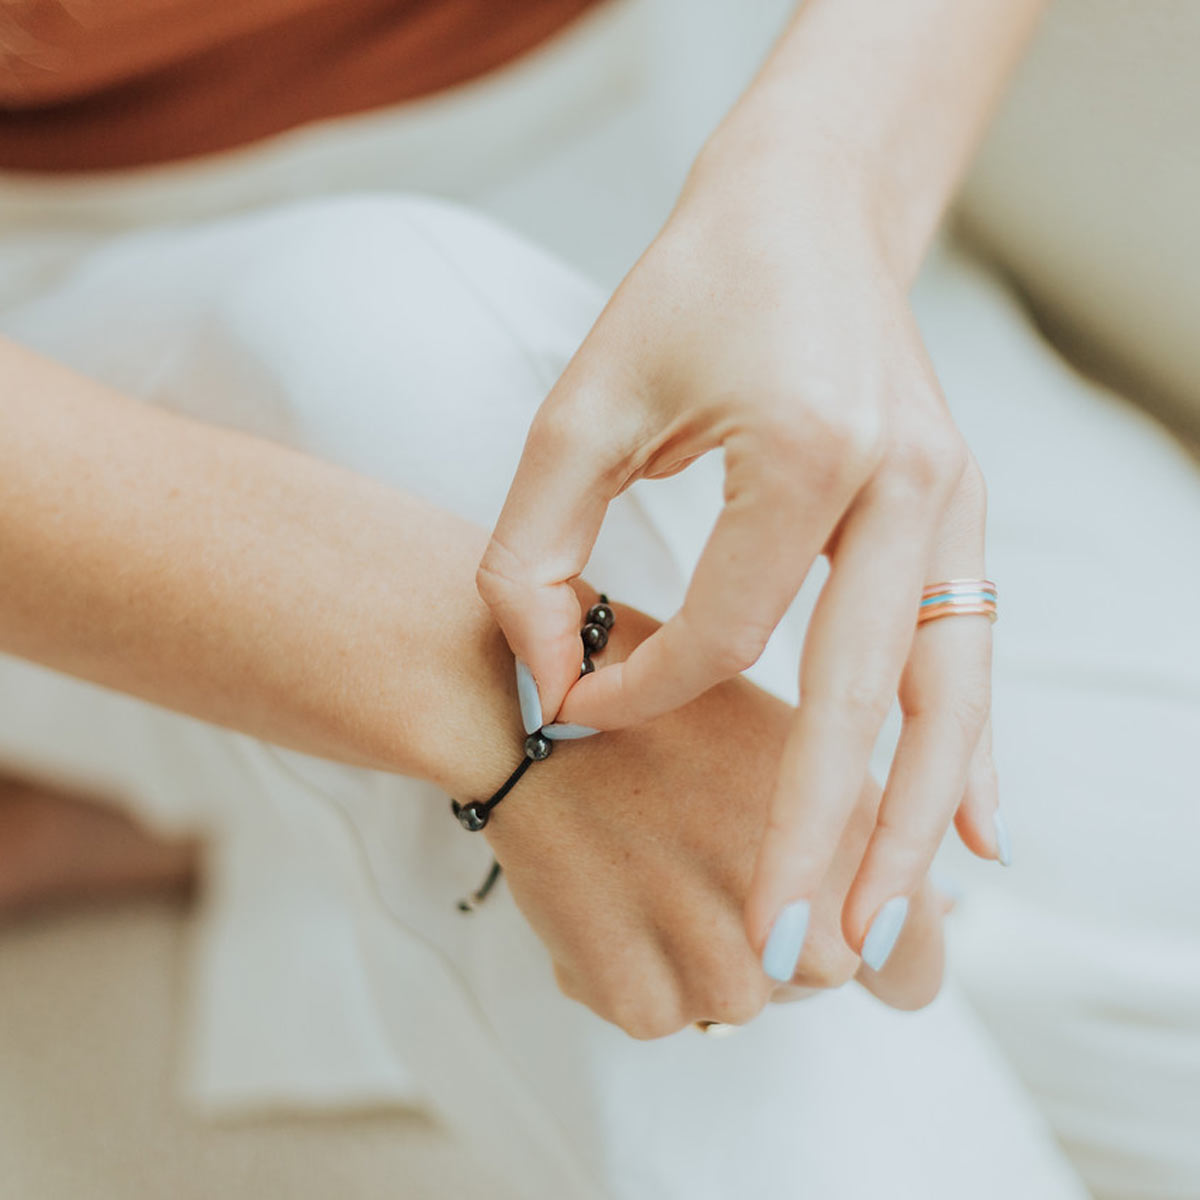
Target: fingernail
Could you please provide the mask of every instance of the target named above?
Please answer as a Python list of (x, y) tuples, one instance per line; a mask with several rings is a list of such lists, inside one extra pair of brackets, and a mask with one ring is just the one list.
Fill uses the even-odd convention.
[(886, 903), (879, 911), (869, 929), (862, 948), (861, 957), (868, 966), (877, 971), (882, 968), (895, 946), (905, 922), (909, 905), (908, 898), (896, 897)]
[(547, 725), (540, 730), (544, 736), (552, 740), (575, 740), (590, 737), (602, 731), (582, 725), (567, 723)]
[(1011, 842), (1007, 826), (1001, 811), (997, 808), (993, 814), (993, 822), (996, 844), (996, 858), (1001, 865), (1006, 867), (1011, 866), (1012, 861)]
[(542, 728), (543, 720), (540, 696), (536, 683), (527, 665), (517, 658), (515, 665), (517, 686), (520, 710), (525, 733), (531, 734)]
[(807, 901), (800, 900), (788, 905), (780, 912), (773, 925), (763, 950), (762, 965), (765, 974), (778, 982), (788, 983), (792, 978), (803, 947), (809, 922), (810, 906)]

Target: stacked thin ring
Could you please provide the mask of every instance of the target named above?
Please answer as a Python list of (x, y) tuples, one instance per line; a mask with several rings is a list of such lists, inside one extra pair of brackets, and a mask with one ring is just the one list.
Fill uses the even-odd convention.
[(918, 613), (917, 626), (943, 617), (961, 615), (986, 615), (993, 623), (997, 618), (997, 588), (992, 581), (985, 579), (955, 579), (927, 585), (923, 590)]

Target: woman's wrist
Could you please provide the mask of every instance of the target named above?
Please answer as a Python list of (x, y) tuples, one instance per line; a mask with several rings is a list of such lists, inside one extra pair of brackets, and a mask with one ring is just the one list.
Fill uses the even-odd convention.
[(966, 6), (954, 0), (899, 0), (883, 7), (871, 0), (844, 0), (838, 3), (807, 3), (801, 8), (748, 90), (713, 134), (697, 160), (687, 188), (750, 198), (752, 214), (767, 196), (782, 204), (793, 226), (802, 221), (821, 233), (825, 226), (856, 228), (859, 235), (876, 244), (900, 285), (908, 288), (1004, 83), (1035, 24), (1045, 0), (994, 0)]
[[(473, 592), (464, 598), (461, 611), (448, 615), (448, 636), (430, 661), (441, 681), (434, 700), (423, 710), (402, 754), (409, 762), (407, 770), (435, 783), (446, 793), (463, 802), (486, 799), (499, 787), (523, 757), (525, 736), (515, 682), (515, 660), (493, 619)], [(555, 742), (550, 758), (537, 764), (521, 782), (513, 798), (567, 785), (573, 773), (569, 760), (577, 766), (594, 757), (590, 741)], [(653, 629), (656, 623), (644, 614), (617, 604), (618, 618), (605, 649), (596, 655), (597, 666), (622, 661)], [(488, 826), (488, 834), (510, 832), (521, 823), (514, 815), (518, 805), (506, 801), (506, 808)], [(597, 591), (581, 583), (576, 586), (584, 609), (596, 599)]]
[(8, 585), (0, 596), (0, 649), (303, 753), (434, 779), (444, 786), (484, 786), (503, 770), (518, 731), (511, 657), (473, 582), (487, 536), (476, 526), (409, 494), (259, 438), (195, 422), (118, 395), (2, 339), (0, 353), (8, 390), (0, 404), (0, 534)]
[(837, 128), (814, 116), (796, 119), (796, 95), (781, 95), (778, 87), (768, 86), (750, 93), (714, 133), (693, 164), (675, 216), (686, 219), (692, 214), (722, 211), (721, 224), (751, 225), (773, 241), (761, 249), (787, 255), (786, 240), (804, 246), (837, 247), (839, 255), (859, 258), (888, 273), (904, 291), (914, 280), (936, 220), (927, 214), (940, 212), (946, 197), (928, 181), (896, 179), (892, 155), (858, 132)]
[(486, 797), (505, 779), (521, 756), (524, 736), (515, 684), (514, 659), (498, 627), (478, 597), (469, 578), (464, 581), (462, 607), (457, 611), (441, 610), (441, 624), (421, 656), (421, 697), (412, 696), (413, 718), (404, 722), (404, 744), (397, 747), (396, 768), (433, 782), (447, 794), (463, 800)]
[[(554, 742), (550, 757), (536, 764), (521, 780), (513, 794), (495, 809), (484, 833), (502, 861), (510, 849), (528, 839), (531, 820), (543, 825), (554, 822), (576, 807), (579, 788), (594, 789), (599, 772), (612, 768), (613, 756), (634, 743), (642, 743), (637, 758), (645, 754), (644, 731), (616, 731), (601, 736)], [(639, 611), (615, 602), (611, 604), (616, 616), (605, 648), (593, 655), (596, 668), (624, 661), (657, 627), (659, 622)], [(524, 732), (517, 717), (518, 732), (510, 739), (505, 765), (482, 792), (473, 793), (472, 798), (487, 798), (518, 763), (523, 752)], [(575, 586), (584, 610), (596, 600), (598, 591), (578, 581)], [(513, 712), (517, 709), (515, 691), (510, 705)], [(510, 675), (513, 660), (510, 653), (508, 660)], [(547, 836), (544, 828), (537, 837)]]

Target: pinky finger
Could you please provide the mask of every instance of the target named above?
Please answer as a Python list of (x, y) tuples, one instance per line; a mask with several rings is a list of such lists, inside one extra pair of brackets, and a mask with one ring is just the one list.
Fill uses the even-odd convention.
[(993, 859), (1007, 867), (1011, 862), (1011, 846), (1008, 831), (999, 804), (998, 779), (993, 757), (992, 728), (990, 718), (983, 730), (970, 762), (963, 798), (955, 816), (955, 825), (960, 838), (971, 852), (982, 858)]

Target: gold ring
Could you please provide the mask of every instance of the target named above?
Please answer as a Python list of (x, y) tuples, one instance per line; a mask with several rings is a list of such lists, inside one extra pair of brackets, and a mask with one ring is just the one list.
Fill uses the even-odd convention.
[(740, 1026), (713, 1020), (697, 1020), (692, 1023), (693, 1028), (705, 1036), (717, 1038), (730, 1036), (740, 1031)]

